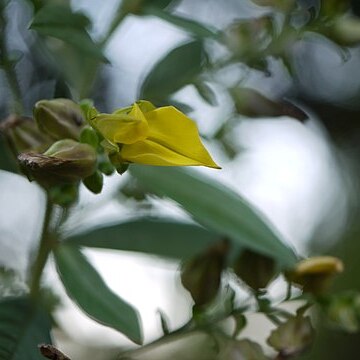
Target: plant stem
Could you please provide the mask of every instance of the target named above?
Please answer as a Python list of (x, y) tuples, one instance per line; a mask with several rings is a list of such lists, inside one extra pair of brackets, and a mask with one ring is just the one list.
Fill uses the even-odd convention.
[(37, 255), (33, 268), (31, 283), (30, 291), (32, 296), (35, 297), (38, 295), (40, 288), (40, 283), (41, 277), (49, 255), (51, 250), (53, 238), (54, 234), (50, 231), (49, 227), (52, 213), (53, 209), (53, 205), (49, 199), (49, 197), (47, 197), (46, 207), (43, 225), (40, 241), (39, 249)]
[(23, 113), (23, 108), (21, 92), (14, 65), (14, 61), (10, 58), (6, 42), (6, 31), (7, 21), (6, 17), (4, 13), (5, 8), (2, 4), (0, 7), (0, 66), (4, 70), (7, 81), (12, 94), (13, 99), (12, 112), (19, 115)]

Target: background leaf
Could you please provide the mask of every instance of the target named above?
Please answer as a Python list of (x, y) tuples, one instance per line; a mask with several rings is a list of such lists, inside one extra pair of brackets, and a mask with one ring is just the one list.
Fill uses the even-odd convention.
[(50, 321), (49, 317), (39, 305), (35, 305), (29, 298), (6, 298), (0, 302), (0, 359), (25, 360), (44, 360), (38, 349), (39, 344), (44, 343), (51, 344), (50, 331)]
[(194, 84), (194, 85), (199, 94), (205, 102), (207, 102), (209, 105), (216, 106), (218, 105), (215, 92), (213, 90), (209, 85), (204, 82), (199, 81), (195, 83)]
[(123, 223), (91, 230), (77, 235), (72, 236), (65, 240), (67, 244), (91, 247), (141, 252), (157, 255), (169, 258), (185, 260), (202, 251), (221, 238), (219, 234), (207, 230), (199, 226), (192, 224), (183, 223), (165, 219), (158, 219), (142, 218)]
[(279, 236), (273, 231), (258, 211), (239, 195), (222, 184), (208, 178), (198, 172), (172, 167), (161, 168), (141, 166), (131, 166), (131, 172), (140, 182), (143, 186), (159, 195), (164, 195), (176, 201), (181, 205), (201, 223), (218, 232), (228, 236), (240, 245), (270, 256), (286, 266), (292, 266), (296, 260), (296, 256), (292, 250), (280, 240)]
[(144, 80), (140, 93), (140, 98), (146, 99), (155, 103), (159, 104), (171, 94), (177, 91), (187, 84), (192, 83), (197, 75), (202, 71), (202, 67), (205, 57), (202, 41), (193, 41), (182, 45), (172, 50), (161, 60), (157, 63)]
[(40, 35), (53, 37), (63, 41), (89, 56), (106, 62), (107, 61), (102, 52), (101, 48), (90, 37), (86, 30), (90, 23), (90, 20), (85, 15), (78, 13), (74, 13), (69, 6), (61, 5), (51, 4), (43, 7), (37, 12), (31, 24), (30, 28), (38, 32)]
[(67, 292), (72, 299), (91, 317), (95, 320), (105, 325), (113, 328), (119, 331), (138, 344), (142, 343), (142, 335), (137, 312), (133, 307), (113, 293), (104, 282), (98, 273), (87, 260), (77, 247), (72, 247), (64, 245), (59, 245), (54, 252), (58, 271)]
[(197, 21), (176, 15), (169, 12), (165, 10), (159, 9), (159, 7), (149, 6), (144, 8), (144, 14), (156, 16), (178, 27), (187, 32), (191, 35), (195, 37), (202, 38), (216, 38), (217, 34), (215, 30), (204, 25)]

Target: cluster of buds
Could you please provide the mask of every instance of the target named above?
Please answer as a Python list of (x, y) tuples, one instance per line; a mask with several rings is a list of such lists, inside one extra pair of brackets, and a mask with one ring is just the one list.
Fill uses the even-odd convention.
[[(195, 123), (185, 115), (172, 106), (157, 108), (148, 101), (139, 101), (128, 107), (115, 110), (112, 114), (99, 113), (88, 100), (78, 104), (68, 99), (53, 99), (36, 102), (33, 113), (34, 118), (11, 117), (1, 125), (0, 132), (4, 134), (11, 148), (18, 159), (22, 170), (30, 180), (35, 180), (49, 192), (59, 194), (59, 189), (66, 189), (75, 194), (81, 180), (91, 192), (98, 193), (102, 191), (103, 175), (111, 175), (115, 170), (122, 175), (131, 163), (161, 166), (204, 166), (219, 168), (205, 148), (202, 143)], [(69, 200), (74, 201), (76, 196)]]
[[(43, 100), (36, 103), (33, 112), (35, 118), (21, 117), (13, 115), (1, 124), (1, 131), (12, 151), (19, 161), (20, 167), (30, 180), (34, 180), (50, 193), (57, 192), (62, 189), (77, 188), (79, 183), (92, 175), (96, 171), (97, 161), (97, 152), (92, 146), (80, 142), (81, 134), (86, 125), (80, 106), (68, 99), (55, 99), (53, 100)], [(68, 202), (70, 203), (76, 199), (76, 191), (71, 190), (74, 194)], [(59, 196), (59, 200), (67, 197)]]

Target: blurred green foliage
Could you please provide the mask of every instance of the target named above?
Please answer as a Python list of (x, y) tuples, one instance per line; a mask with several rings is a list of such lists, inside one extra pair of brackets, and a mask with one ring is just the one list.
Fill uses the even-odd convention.
[[(83, 253), (83, 248), (101, 248), (142, 253), (183, 262), (182, 282), (195, 301), (191, 319), (181, 328), (172, 332), (165, 313), (159, 312), (164, 337), (120, 356), (125, 359), (161, 359), (158, 350), (171, 343), (178, 358), (201, 359), (283, 359), (298, 358), (325, 359), (354, 358), (358, 352), (360, 270), (358, 261), (359, 207), (355, 200), (347, 231), (332, 252), (344, 260), (347, 271), (335, 287), (336, 293), (292, 296), (290, 283), (287, 296), (277, 302), (268, 295), (267, 288), (275, 275), (293, 267), (300, 258), (254, 206), (219, 181), (212, 180), (198, 172), (174, 168), (159, 168), (135, 166), (122, 163), (116, 170), (127, 178), (119, 192), (133, 203), (146, 202), (150, 196), (166, 197), (180, 205), (193, 219), (193, 223), (184, 223), (173, 219), (141, 217), (74, 233), (64, 232), (64, 223), (74, 215), (80, 181), (94, 194), (103, 191), (104, 177), (114, 173), (114, 166), (100, 145), (105, 140), (86, 124), (76, 103), (60, 100), (38, 103), (33, 114), (36, 121), (42, 103), (45, 107), (47, 126), (35, 130), (33, 119), (28, 119), (36, 102), (42, 99), (69, 98), (77, 102), (87, 97), (92, 97), (100, 108), (108, 108), (110, 81), (102, 75), (109, 62), (105, 55), (108, 43), (120, 25), (126, 27), (125, 18), (137, 16), (140, 21), (150, 16), (159, 18), (186, 34), (187, 40), (168, 50), (146, 73), (138, 90), (138, 97), (153, 102), (156, 106), (173, 105), (188, 113), (192, 107), (177, 100), (176, 93), (189, 86), (210, 106), (222, 106), (219, 97), (225, 95), (232, 107), (231, 119), (219, 126), (211, 141), (220, 145), (231, 159), (239, 153), (227, 138), (243, 117), (257, 118), (289, 116), (302, 123), (308, 121), (311, 112), (315, 113), (326, 129), (337, 156), (345, 158), (352, 165), (353, 177), (358, 177), (360, 149), (359, 92), (334, 99), (334, 91), (341, 95), (343, 88), (334, 86), (326, 93), (327, 81), (318, 74), (329, 65), (326, 58), (319, 64), (311, 54), (311, 44), (319, 44), (344, 61), (359, 61), (360, 25), (358, 1), (272, 0), (241, 1), (256, 10), (250, 17), (233, 16), (233, 22), (222, 27), (204, 23), (195, 14), (191, 18), (178, 11), (182, 1), (156, 0), (124, 0), (119, 2), (104, 34), (96, 39), (92, 34), (92, 22), (87, 15), (73, 10), (69, 1), (11, 0), (0, 2), (0, 65), (3, 85), (0, 103), (0, 157), (0, 170), (19, 172), (16, 157), (36, 141), (48, 149), (49, 137), (61, 141), (69, 135), (58, 132), (71, 129), (71, 137), (81, 142), (79, 146), (97, 154), (98, 160), (91, 161), (91, 169), (73, 181), (64, 181), (46, 190), (48, 199), (38, 254), (28, 274), (26, 294), (13, 294), (11, 290), (16, 280), (6, 272), (1, 278), (0, 327), (0, 357), (4, 359), (40, 359), (39, 343), (50, 343), (51, 310), (41, 304), (45, 297), (40, 281), (49, 254), (53, 254), (59, 276), (68, 294), (81, 309), (96, 321), (117, 330), (138, 344), (142, 344), (141, 320), (136, 309), (111, 291)], [(277, 326), (267, 339), (273, 353), (267, 354), (257, 343), (241, 337), (248, 320), (248, 312), (261, 312)], [(32, 179), (45, 161), (53, 177), (60, 179), (45, 151), (40, 157), (27, 153), (33, 172), (27, 170), (26, 175)], [(273, 79), (273, 93), (246, 85), (248, 77), (260, 74), (265, 79)], [(306, 304), (295, 316), (284, 311), (278, 303), (300, 299)], [(303, 313), (315, 304), (322, 321), (314, 323), (319, 335), (315, 338), (310, 318)], [(13, 6), (25, 15), (17, 35), (11, 28)], [(223, 74), (234, 68), (241, 70), (241, 76), (235, 76), (230, 83), (223, 81)], [(234, 285), (247, 292), (249, 299), (238, 304)], [(63, 164), (73, 179), (76, 170), (71, 158)], [(91, 117), (91, 100), (81, 104), (86, 118)], [(231, 12), (233, 1), (223, 1), (223, 12)], [(235, 323), (231, 332), (223, 326), (223, 322), (230, 319)], [(16, 49), (15, 35), (26, 44), (26, 48)], [(335, 328), (353, 335), (336, 335), (327, 328)], [(73, 119), (82, 118), (80, 126), (73, 128)], [(206, 1), (198, 1), (204, 9), (209, 6)], [(285, 75), (290, 85), (281, 86)], [(352, 195), (356, 200), (360, 196), (355, 190)], [(358, 74), (344, 73), (350, 79)]]

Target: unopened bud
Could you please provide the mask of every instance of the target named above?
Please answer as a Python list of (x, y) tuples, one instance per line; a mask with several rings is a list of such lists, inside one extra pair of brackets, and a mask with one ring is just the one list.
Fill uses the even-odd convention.
[(224, 42), (231, 51), (237, 56), (241, 58), (245, 57), (249, 58), (249, 56), (254, 54), (266, 46), (269, 40), (269, 34), (271, 34), (271, 19), (268, 15), (260, 18), (255, 18), (250, 21), (244, 21), (240, 20), (235, 22), (228, 27), (224, 33)]
[(10, 115), (7, 119), (0, 124), (0, 132), (4, 135), (8, 142), (11, 148), (15, 155), (25, 151), (36, 150), (40, 151), (44, 150), (44, 147), (48, 146), (51, 141), (47, 136), (40, 132), (34, 120), (31, 118), (13, 115)]
[(333, 277), (343, 271), (343, 264), (341, 260), (337, 258), (329, 256), (321, 256), (317, 257), (314, 257), (300, 261), (293, 270), (289, 271), (285, 274), (286, 278), (293, 283), (301, 286), (305, 292), (309, 292), (317, 295), (322, 293), (327, 290)]
[(288, 319), (286, 322), (282, 323), (279, 327), (272, 331), (267, 341), (269, 345), (279, 352), (281, 359), (285, 359), (299, 355), (309, 347), (313, 342), (315, 333), (309, 317), (305, 317), (298, 315)]
[(234, 266), (234, 270), (237, 276), (238, 276), (249, 286), (254, 290), (258, 290), (266, 287), (270, 281), (274, 278), (276, 271), (275, 263), (273, 259), (261, 254), (256, 253), (250, 250), (243, 250), (237, 260)]
[(222, 272), (226, 262), (226, 257), (229, 247), (229, 243), (225, 240), (212, 246), (204, 253), (199, 255), (185, 263), (182, 268), (181, 279), (183, 285), (190, 293), (196, 305), (200, 306), (204, 305), (214, 299), (218, 292), (220, 285)]
[(41, 154), (29, 152), (30, 153), (23, 153), (18, 156), (21, 165), (29, 175), (43, 186), (47, 187), (64, 183), (73, 183), (85, 178), (93, 174), (96, 168), (96, 152), (90, 145), (82, 144), (70, 139), (55, 142), (45, 153)]
[(100, 171), (96, 171), (91, 175), (83, 179), (83, 183), (87, 188), (89, 190), (95, 194), (97, 194), (101, 193), (103, 186), (103, 176), (101, 172)]
[(59, 98), (60, 99), (46, 100), (41, 100), (36, 103), (33, 111), (35, 119), (38, 125), (39, 129), (52, 138), (56, 140), (67, 139), (67, 138), (71, 139), (78, 140), (80, 135), (81, 130), (85, 122), (82, 113), (80, 106), (71, 100)]

